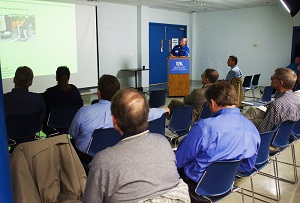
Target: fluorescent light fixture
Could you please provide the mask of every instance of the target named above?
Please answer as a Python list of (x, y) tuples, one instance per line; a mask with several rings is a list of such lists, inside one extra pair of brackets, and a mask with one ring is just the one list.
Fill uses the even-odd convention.
[(288, 12), (291, 13), (288, 7), (283, 0), (280, 0), (283, 5)]
[(291, 15), (293, 17), (297, 14), (300, 9), (300, 1), (298, 0), (280, 0), (283, 5), (285, 8)]

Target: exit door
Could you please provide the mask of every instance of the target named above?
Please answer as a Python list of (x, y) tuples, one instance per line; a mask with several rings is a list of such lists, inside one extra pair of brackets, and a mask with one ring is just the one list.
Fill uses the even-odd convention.
[(169, 56), (172, 49), (172, 39), (178, 39), (178, 44), (181, 38), (187, 37), (187, 26), (183, 25), (172, 25), (168, 24), (150, 23), (149, 26), (149, 69), (150, 67), (149, 74), (149, 81), (150, 85), (154, 84), (163, 83), (167, 83), (167, 59)]

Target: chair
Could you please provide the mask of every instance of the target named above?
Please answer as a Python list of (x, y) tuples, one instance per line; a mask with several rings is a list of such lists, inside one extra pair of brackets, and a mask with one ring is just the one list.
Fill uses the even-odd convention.
[(243, 203), (244, 199), (242, 189), (238, 187), (234, 187), (234, 183), (236, 175), (237, 172), (241, 162), (242, 161), (236, 160), (233, 161), (226, 161), (214, 162), (208, 166), (206, 170), (203, 174), (198, 183), (195, 190), (196, 194), (203, 197), (211, 202), (215, 202), (210, 198), (215, 197), (218, 199), (213, 198), (216, 200), (216, 201), (220, 199), (218, 196), (223, 195), (227, 195), (232, 192), (239, 190), (241, 190), (242, 198)]
[(108, 147), (110, 147), (116, 144), (121, 140), (121, 136), (120, 133), (113, 128), (109, 128), (105, 129), (101, 128), (102, 129), (98, 129), (94, 130), (94, 131), (87, 150), (87, 154), (93, 157), (96, 153), (107, 148)]
[(253, 77), (251, 84), (251, 88), (253, 96), (253, 98), (255, 98), (254, 91), (257, 87), (258, 87), (259, 83), (260, 74), (255, 74)]
[[(261, 133), (260, 132), (261, 141), (260, 146), (257, 153), (257, 157), (254, 168), (251, 171), (247, 172), (239, 172), (238, 171), (237, 176), (244, 177), (250, 177), (251, 185), (251, 192), (253, 200), (254, 203), (255, 199), (262, 200), (254, 196), (254, 194), (255, 194), (277, 201), (279, 201), (280, 197), (280, 190), (278, 181), (275, 177), (276, 198), (276, 199), (270, 196), (265, 195), (260, 193), (254, 192), (253, 179), (253, 178), (256, 174), (260, 174), (261, 169), (263, 169), (269, 162), (270, 164), (269, 155), (269, 147), (270, 145), (275, 132), (276, 132), (277, 128), (276, 128), (269, 132)], [(274, 175), (275, 173), (276, 175), (274, 162), (273, 161)], [(244, 191), (250, 191), (247, 189), (243, 188)], [(244, 194), (248, 196), (248, 195), (244, 193)]]
[(91, 105), (94, 104), (98, 103), (100, 101), (98, 99), (94, 99), (93, 101), (92, 99)]
[(60, 202), (61, 198), (67, 199), (80, 200), (82, 197), (84, 192), (86, 181), (86, 175), (78, 157), (67, 135), (62, 135), (40, 140), (19, 144), (12, 153), (10, 158), (11, 174), (14, 197), (14, 202)]
[(167, 91), (165, 90), (157, 90), (155, 91), (151, 91), (150, 93), (149, 100), (149, 104), (150, 108), (157, 108), (162, 106), (165, 105), (166, 101), (166, 99)]
[[(281, 123), (272, 143), (272, 145), (278, 149), (279, 149), (278, 152), (274, 153), (275, 154), (270, 154), (271, 157), (274, 157), (276, 173), (278, 179), (285, 182), (294, 184), (298, 182), (297, 170), (296, 163), (295, 152), (294, 148), (294, 144), (289, 142), (290, 136), (294, 127), (295, 123), (296, 122), (290, 121), (286, 121)], [(294, 180), (292, 181), (285, 179), (279, 177), (278, 170), (278, 162), (277, 158), (288, 146), (291, 146), (292, 156), (292, 161), (293, 163), (288, 165), (292, 165), (294, 170)], [(286, 162), (282, 162), (280, 163), (284, 163)]]
[(243, 91), (245, 92), (249, 90), (251, 90), (251, 81), (253, 76), (252, 75), (250, 76), (245, 76), (245, 77), (243, 81), (242, 88), (243, 86)]
[(43, 125), (42, 120), (40, 113), (36, 113), (36, 114), (25, 115), (21, 115), (11, 116), (6, 118), (6, 126), (8, 138), (12, 140), (13, 144), (11, 146), (24, 142), (32, 141), (38, 139), (38, 134), (41, 130)]
[(166, 117), (167, 113), (164, 113), (160, 118), (153, 120), (149, 122), (148, 123), (148, 127), (149, 131), (153, 133), (157, 133), (163, 135), (165, 135), (165, 127), (166, 129), (165, 125)]
[[(270, 152), (270, 154), (269, 154), (272, 159), (273, 156), (274, 166), (275, 176), (265, 173), (261, 172), (259, 173), (268, 177), (274, 178), (280, 181), (283, 181), (289, 183), (294, 184), (298, 182), (297, 170), (296, 163), (294, 144), (289, 142), (292, 131), (295, 124), (295, 122), (291, 121), (285, 121), (280, 124), (280, 125), (276, 133), (272, 142), (272, 146), (276, 148), (278, 150), (275, 152)], [(289, 180), (279, 177), (278, 166), (278, 162), (286, 164), (291, 165), (293, 166), (294, 174), (294, 179), (293, 181)], [(280, 161), (279, 162), (277, 158), (288, 146), (291, 146), (292, 156), (292, 164)], [(278, 188), (279, 186), (279, 181), (278, 183)]]
[(262, 99), (257, 99), (245, 101), (241, 102), (246, 105), (256, 106), (260, 106), (265, 105), (271, 102), (272, 101), (272, 97), (274, 88), (270, 86), (266, 86), (264, 89), (263, 94), (261, 98)]
[(52, 134), (48, 135), (49, 136), (50, 136), (68, 133), (68, 130), (72, 122), (72, 120), (78, 110), (81, 106), (77, 105), (73, 106), (65, 106), (55, 107), (51, 108), (49, 114), (47, 124), (47, 126), (55, 130), (56, 132)]
[(212, 113), (211, 112), (210, 107), (209, 107), (207, 102), (205, 102), (202, 107), (201, 114), (200, 112), (199, 119), (203, 119), (211, 117)]
[(188, 134), (189, 131), (192, 124), (192, 114), (194, 107), (194, 105), (188, 105), (190, 106), (179, 107), (175, 108), (172, 113), (168, 127), (168, 128), (174, 135), (174, 137), (169, 137), (170, 141), (172, 142), (173, 138), (174, 139), (178, 140), (178, 138), (187, 134)]
[(266, 102), (270, 102), (272, 100), (272, 96), (274, 88), (271, 86), (266, 86), (264, 89), (263, 96), (262, 94), (261, 101)]

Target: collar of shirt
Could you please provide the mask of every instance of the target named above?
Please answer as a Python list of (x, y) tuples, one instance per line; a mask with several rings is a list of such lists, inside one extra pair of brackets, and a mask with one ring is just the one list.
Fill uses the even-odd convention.
[(275, 95), (275, 99), (277, 99), (285, 95), (286, 94), (293, 94), (293, 91), (291, 90), (287, 90), (287, 91), (280, 93), (279, 93)]
[(143, 135), (149, 132), (149, 130), (147, 130), (138, 134), (123, 134), (121, 137), (121, 141), (130, 139), (135, 138), (139, 136)]
[(223, 108), (217, 112), (213, 115), (211, 116), (216, 117), (222, 114), (231, 114), (236, 113), (240, 114), (240, 112), (239, 108), (235, 108), (237, 107), (233, 108)]
[(107, 104), (112, 102), (110, 101), (101, 99), (97, 102), (100, 104)]

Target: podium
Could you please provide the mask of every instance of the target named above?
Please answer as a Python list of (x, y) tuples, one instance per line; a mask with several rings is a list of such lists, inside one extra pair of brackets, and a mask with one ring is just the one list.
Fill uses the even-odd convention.
[(168, 61), (168, 96), (185, 96), (189, 94), (190, 88), (190, 58), (185, 57), (177, 58), (179, 57), (169, 58)]

